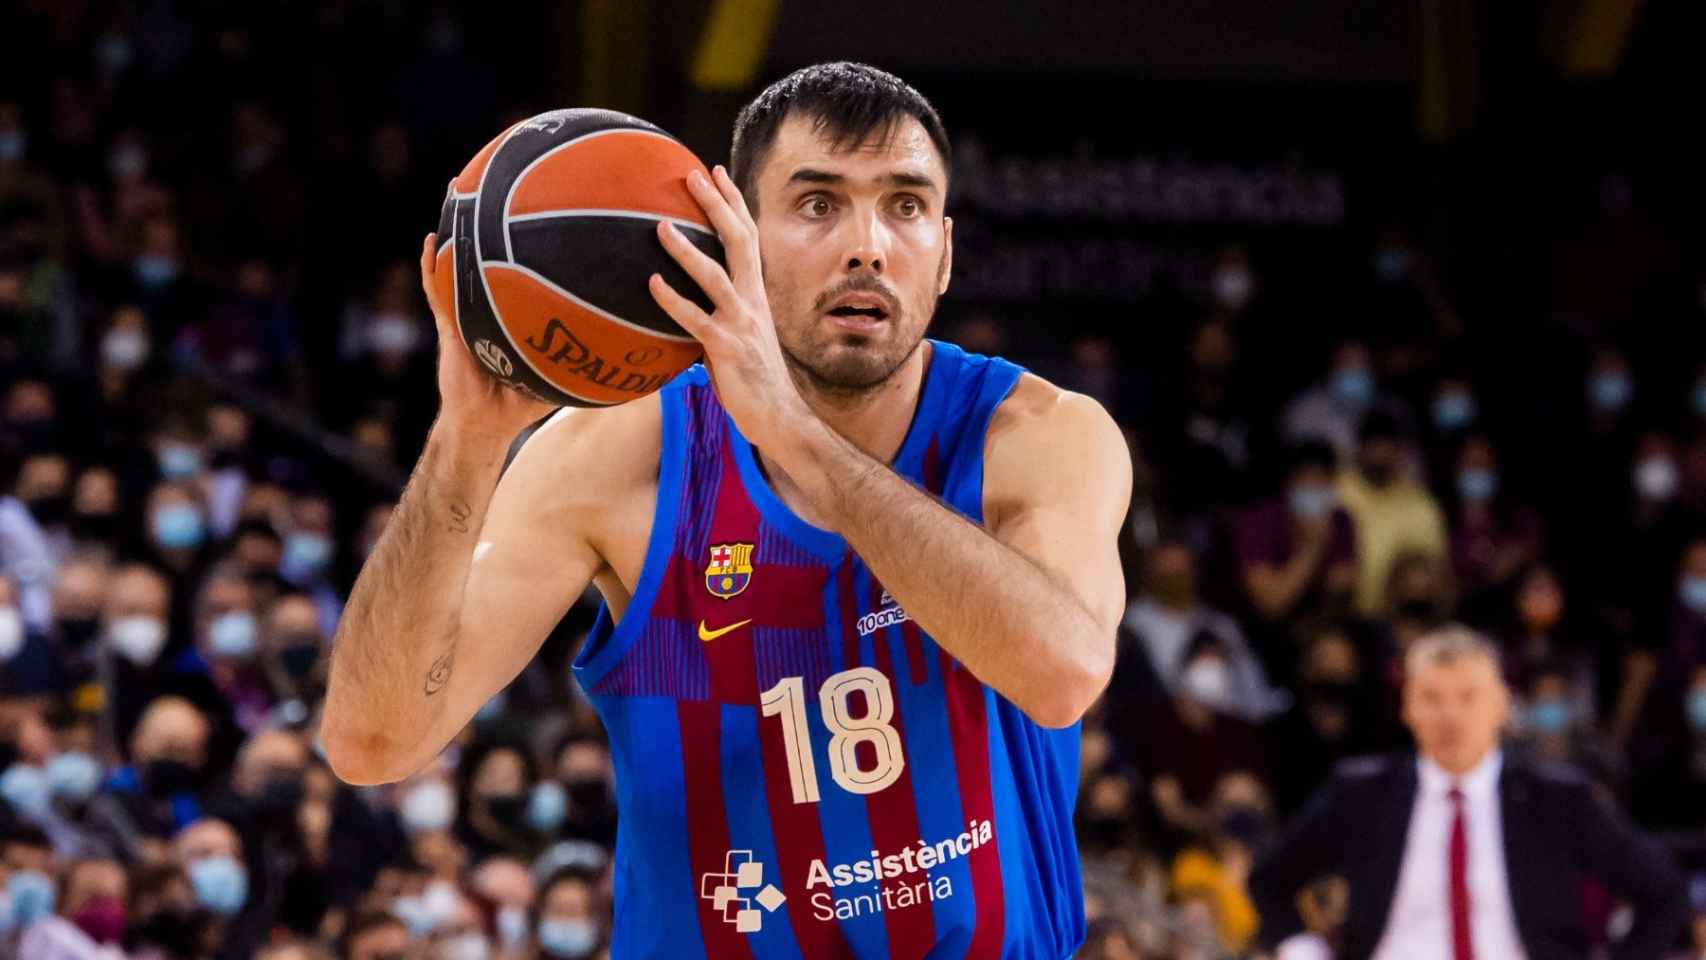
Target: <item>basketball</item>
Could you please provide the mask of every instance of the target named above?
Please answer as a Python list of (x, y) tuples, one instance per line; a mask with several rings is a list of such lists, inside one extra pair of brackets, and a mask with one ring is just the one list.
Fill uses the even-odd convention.
[(674, 288), (709, 312), (713, 305), (658, 243), (656, 221), (671, 220), (699, 248), (722, 263), (722, 248), (709, 221), (686, 188), (686, 174), (706, 168), (690, 150), (655, 125), (627, 114), (597, 109), (565, 109), (540, 114), (506, 129), (479, 151), (449, 186), (438, 225), (435, 276), (441, 303), (451, 305), (462, 340), (489, 373), (515, 389), (554, 405), (609, 406), (649, 395), (701, 356), (701, 346), (653, 302), (646, 285), (650, 274), (659, 272)]

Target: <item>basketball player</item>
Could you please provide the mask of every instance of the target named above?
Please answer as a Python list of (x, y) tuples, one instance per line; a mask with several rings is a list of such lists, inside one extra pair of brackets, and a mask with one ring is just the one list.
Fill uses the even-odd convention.
[[(1124, 591), (1115, 543), (1129, 498), (1130, 464), (1120, 432), (1100, 405), (997, 360), (923, 337), (952, 269), (947, 137), (930, 103), (899, 79), (864, 65), (830, 64), (803, 69), (767, 89), (736, 119), (731, 166), (688, 184), (723, 240), (726, 270), (660, 222), (659, 240), (716, 305), (707, 315), (654, 275), (651, 295), (705, 346), (706, 359), (651, 396), (612, 408), (556, 412), (499, 477), (508, 443), (550, 409), (500, 388), (476, 366), (438, 302), (440, 414), (402, 502), (354, 587), (335, 645), (321, 737), (333, 769), (349, 783), (393, 782), (423, 766), (524, 666), (590, 580), (606, 601), (573, 669), (602, 716), (615, 758), (619, 816), (612, 957), (1070, 957), (1086, 932), (1073, 827), (1079, 718), (1108, 681)], [(431, 298), (434, 240), (428, 237), (421, 265)]]

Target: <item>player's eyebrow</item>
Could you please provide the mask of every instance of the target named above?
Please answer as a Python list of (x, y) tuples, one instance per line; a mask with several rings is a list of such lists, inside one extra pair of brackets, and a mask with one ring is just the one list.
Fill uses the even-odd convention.
[[(889, 173), (876, 178), (878, 182), (891, 187), (901, 187), (933, 191), (939, 189), (937, 183), (929, 175), (911, 170), (902, 170)], [(849, 180), (845, 175), (813, 168), (800, 168), (791, 173), (786, 186), (802, 183), (837, 186), (846, 184)]]

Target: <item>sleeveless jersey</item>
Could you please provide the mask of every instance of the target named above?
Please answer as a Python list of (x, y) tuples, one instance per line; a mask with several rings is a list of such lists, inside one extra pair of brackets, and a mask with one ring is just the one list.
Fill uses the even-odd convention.
[[(771, 489), (749, 444), (716, 399), (703, 366), (694, 366), (662, 389), (662, 447), (657, 504), (642, 574), (619, 624), (602, 610), (573, 668), (610, 737), (619, 804), (612, 958), (1065, 958), (1085, 936), (1080, 870), (1072, 822), (1078, 774), (1079, 728), (1040, 728), (923, 633), (842, 538), (796, 517)], [(913, 423), (891, 467), (973, 521), (982, 523), (983, 452), (989, 421), (1020, 377), (1019, 367), (934, 341)]]

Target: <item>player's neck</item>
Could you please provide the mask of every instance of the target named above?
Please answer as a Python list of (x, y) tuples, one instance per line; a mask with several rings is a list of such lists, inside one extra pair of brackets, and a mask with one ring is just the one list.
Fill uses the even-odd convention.
[(924, 340), (886, 381), (867, 390), (848, 392), (824, 390), (803, 378), (795, 378), (803, 397), (816, 415), (865, 454), (885, 464), (892, 462), (909, 432), (922, 392), (924, 377), (934, 348)]

